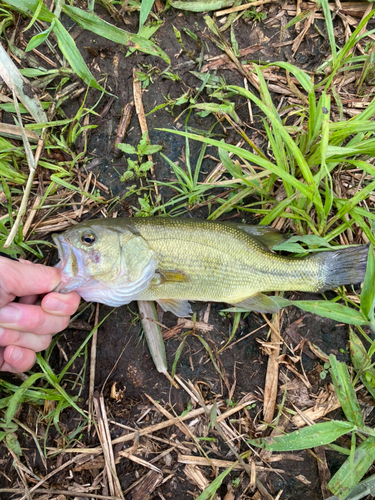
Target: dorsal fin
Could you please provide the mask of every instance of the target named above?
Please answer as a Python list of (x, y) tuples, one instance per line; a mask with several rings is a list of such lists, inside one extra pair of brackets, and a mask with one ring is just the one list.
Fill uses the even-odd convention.
[(270, 249), (275, 246), (284, 242), (290, 237), (269, 226), (229, 223), (230, 225), (234, 226), (240, 230), (245, 232), (250, 235), (266, 248)]

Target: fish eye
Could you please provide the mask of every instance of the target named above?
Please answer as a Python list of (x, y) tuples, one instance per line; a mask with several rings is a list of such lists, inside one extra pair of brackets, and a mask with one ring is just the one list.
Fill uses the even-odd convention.
[(81, 237), (81, 242), (89, 246), (93, 244), (95, 241), (95, 235), (91, 232), (85, 232)]

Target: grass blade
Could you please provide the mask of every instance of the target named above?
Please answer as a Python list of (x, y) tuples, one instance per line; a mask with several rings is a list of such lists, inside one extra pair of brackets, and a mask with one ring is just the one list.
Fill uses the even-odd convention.
[(311, 199), (313, 196), (312, 190), (300, 181), (271, 162), (239, 147), (199, 135), (170, 129), (164, 129), (160, 128), (159, 130), (172, 133), (200, 141), (204, 143), (209, 144), (233, 153), (242, 158), (249, 160), (271, 172), (292, 185), (299, 191), (308, 198)]
[(160, 57), (167, 63), (169, 64), (170, 60), (166, 53), (151, 41), (144, 38), (138, 35), (127, 32), (105, 21), (94, 14), (86, 12), (84, 10), (68, 5), (63, 5), (63, 11), (83, 28), (112, 41), (128, 46), (148, 54)]
[(197, 1), (173, 0), (169, 0), (169, 4), (173, 7), (177, 9), (181, 9), (185, 11), (198, 12), (204, 12), (220, 10), (226, 7), (232, 6), (235, 0), (203, 0)]
[(293, 305), (303, 310), (303, 311), (313, 313), (342, 323), (356, 325), (369, 325), (369, 321), (358, 311), (335, 302), (319, 300), (315, 301), (288, 301), (279, 297), (272, 297), (281, 307), (285, 307), (288, 305)]
[(75, 44), (73, 39), (58, 19), (56, 20), (53, 29), (58, 41), (58, 45), (63, 55), (67, 60), (75, 73), (88, 85), (101, 91), (106, 92), (104, 88), (98, 83), (89, 70)]
[(140, 31), (146, 21), (154, 3), (154, 0), (143, 0), (141, 3), (140, 13), (139, 22), (139, 29)]
[(333, 64), (335, 64), (337, 56), (337, 54), (335, 38), (333, 25), (331, 13), (329, 6), (328, 0), (320, 0), (320, 3), (324, 14), (327, 31), (330, 44), (331, 48), (332, 60)]
[(374, 251), (372, 247), (370, 247), (368, 255), (366, 274), (361, 293), (360, 302), (361, 311), (365, 318), (369, 320), (370, 322), (374, 322), (375, 289), (374, 285), (375, 281), (375, 260)]
[(274, 451), (282, 452), (287, 451), (302, 450), (328, 444), (333, 442), (341, 436), (356, 429), (355, 425), (351, 423), (342, 421), (333, 421), (320, 423), (298, 430), (286, 435), (256, 439), (249, 441), (250, 445)]
[(331, 373), (332, 379), (337, 396), (347, 419), (358, 427), (363, 428), (364, 424), (363, 418), (353, 385), (350, 379), (346, 364), (338, 361), (334, 355), (330, 355)]
[(350, 348), (351, 360), (355, 370), (359, 373), (361, 381), (372, 396), (375, 400), (375, 370), (373, 366), (372, 367), (371, 357), (364, 347), (361, 341), (351, 328), (349, 334), (350, 344)]
[(235, 462), (232, 466), (225, 470), (216, 478), (210, 484), (199, 496), (196, 500), (205, 500), (212, 499), (215, 494), (220, 487), (222, 483), (225, 478), (232, 470), (234, 466), (238, 464), (238, 462)]
[(352, 491), (359, 481), (367, 471), (375, 459), (375, 437), (370, 437), (361, 443), (355, 451), (353, 460), (349, 457), (334, 476), (328, 484), (328, 488), (338, 497), (342, 499), (346, 498), (348, 494)]
[(8, 426), (15, 414), (18, 409), (20, 404), (23, 400), (25, 393), (39, 378), (43, 377), (43, 373), (36, 373), (27, 378), (14, 393), (9, 400), (8, 406), (4, 416), (5, 424)]

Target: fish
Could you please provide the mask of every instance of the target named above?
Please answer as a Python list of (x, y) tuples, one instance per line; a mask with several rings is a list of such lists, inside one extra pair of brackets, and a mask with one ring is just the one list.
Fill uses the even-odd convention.
[(156, 301), (164, 311), (169, 311), (180, 317), (192, 315), (190, 301), (198, 301), (226, 303), (245, 310), (269, 313), (277, 312), (281, 307), (265, 292), (284, 291), (323, 292), (343, 285), (361, 283), (365, 277), (369, 245), (363, 245), (314, 253), (302, 258), (289, 257), (272, 251), (272, 247), (284, 241), (287, 236), (267, 226), (262, 226), (184, 218), (149, 217), (145, 218), (117, 218), (95, 219), (80, 223), (60, 234), (53, 235), (60, 259), (56, 267), (60, 269), (62, 277), (61, 282), (56, 291), (66, 293), (76, 290), (85, 301), (92, 301), (115, 307), (127, 304), (134, 300)]

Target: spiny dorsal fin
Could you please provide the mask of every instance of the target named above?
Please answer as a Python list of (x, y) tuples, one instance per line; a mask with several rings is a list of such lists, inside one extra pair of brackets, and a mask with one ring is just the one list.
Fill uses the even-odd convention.
[(240, 224), (235, 224), (237, 228), (245, 232), (250, 235), (260, 243), (267, 248), (271, 249), (273, 247), (286, 241), (290, 237), (287, 235), (282, 233), (276, 229), (269, 226), (254, 225)]

